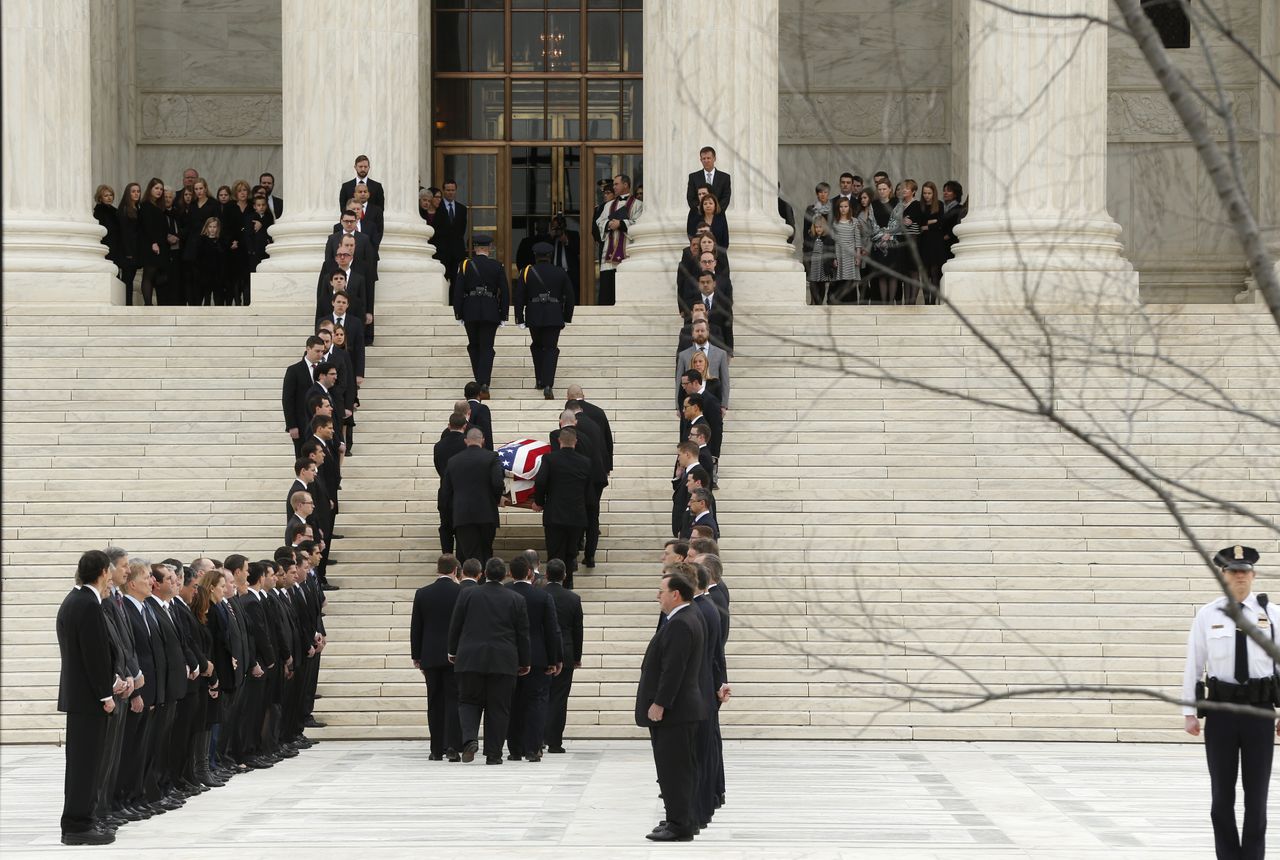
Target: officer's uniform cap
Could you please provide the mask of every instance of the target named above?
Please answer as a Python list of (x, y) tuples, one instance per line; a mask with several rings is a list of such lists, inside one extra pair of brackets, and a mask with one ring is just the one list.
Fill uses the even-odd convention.
[(1257, 550), (1251, 547), (1235, 545), (1220, 550), (1215, 557), (1215, 562), (1220, 568), (1230, 571), (1249, 571), (1253, 569), (1260, 556)]

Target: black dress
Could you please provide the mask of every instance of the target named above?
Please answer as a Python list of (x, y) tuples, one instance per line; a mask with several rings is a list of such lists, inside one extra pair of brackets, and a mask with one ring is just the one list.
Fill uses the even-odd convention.
[(149, 201), (141, 204), (139, 212), (140, 259), (144, 268), (160, 267), (167, 264), (169, 258), (168, 225), (165, 212)]
[(945, 228), (942, 209), (940, 203), (937, 212), (931, 212), (921, 204), (920, 222), (921, 230), (917, 240), (921, 257), (926, 267), (932, 269), (942, 265), (945, 260), (946, 248), (943, 238)]
[[(221, 206), (214, 198), (207, 198), (203, 206), (194, 200), (188, 209), (184, 228), (183, 255), (184, 259), (190, 262), (195, 260), (199, 249), (199, 240), (205, 223), (209, 217), (217, 217), (221, 222)], [(221, 225), (220, 235), (224, 234), (226, 225)]]
[[(903, 231), (904, 239), (902, 267), (913, 271), (917, 266), (916, 253), (918, 252), (922, 261), (925, 255), (920, 247), (921, 235), (920, 228), (924, 221), (925, 212), (923, 206), (919, 200), (914, 200), (903, 209)], [(911, 221), (910, 226), (905, 222)]]
[(195, 279), (202, 302), (206, 305), (211, 300), (214, 305), (229, 305), (229, 283), (226, 267), (226, 252), (220, 240), (207, 236), (200, 236), (196, 242)]
[(107, 249), (106, 258), (119, 265), (117, 255), (119, 244), (119, 228), (117, 210), (113, 205), (104, 202), (100, 202), (94, 206), (94, 215), (99, 224), (107, 231), (100, 241)]

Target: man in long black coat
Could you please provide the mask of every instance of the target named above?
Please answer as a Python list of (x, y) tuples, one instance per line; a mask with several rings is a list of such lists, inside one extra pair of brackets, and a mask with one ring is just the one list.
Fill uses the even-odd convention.
[(467, 422), (465, 414), (455, 413), (450, 416), (447, 427), (433, 447), (433, 463), (441, 482), (437, 494), (437, 508), (440, 520), (438, 531), (441, 543), (441, 553), (447, 555), (453, 554), (455, 541), (451, 510), (444, 493), (443, 479), (449, 461), (466, 447), (464, 438)]
[(457, 539), (458, 555), (461, 559), (475, 558), (483, 562), (492, 557), (494, 539), (499, 521), (498, 508), (504, 491), (504, 473), (497, 454), (482, 447), (484, 433), (473, 427), (465, 435), (466, 449), (451, 458), (442, 481), (443, 496), (449, 507)]
[(544, 455), (535, 478), (534, 498), (535, 510), (541, 510), (548, 558), (561, 560), (567, 569), (566, 586), (572, 589), (572, 576), (577, 567), (578, 547), (589, 521), (588, 509), (589, 501), (595, 491), (591, 479), (591, 461), (576, 450), (578, 433), (575, 427), (563, 427), (559, 432), (559, 448)]
[(694, 801), (697, 779), (695, 742), (698, 723), (706, 718), (706, 703), (699, 686), (705, 640), (704, 623), (691, 604), (694, 594), (693, 585), (679, 573), (664, 574), (658, 597), (666, 622), (661, 624), (648, 645), (642, 664), (635, 706), (636, 724), (649, 729), (658, 780), (666, 812), (665, 822), (646, 837), (654, 841), (690, 841), (696, 828)]
[(113, 671), (111, 649), (101, 603), (107, 588), (109, 560), (105, 553), (93, 549), (81, 556), (76, 575), (76, 585), (64, 599), (57, 614), (56, 625), (61, 662), (59, 685), (58, 710), (67, 714), (64, 804), (61, 820), (63, 844), (108, 844), (114, 841), (114, 834), (95, 827), (94, 809), (108, 725), (108, 716), (116, 707), (114, 693), (123, 688), (123, 682)]
[(462, 744), (454, 666), (448, 661), (448, 641), (449, 627), (460, 590), (457, 581), (458, 563), (455, 557), (445, 554), (438, 561), (435, 581), (416, 590), (412, 611), (410, 638), (411, 658), (415, 667), (423, 673), (427, 689), (430, 760), (439, 761), (447, 754), (451, 761), (458, 761)]
[(582, 658), (584, 617), (581, 597), (563, 585), (566, 578), (566, 568), (562, 561), (552, 558), (546, 565), (547, 584), (545, 590), (555, 604), (558, 624), (561, 632), (562, 646), (562, 667), (560, 672), (552, 677), (548, 708), (548, 720), (544, 735), (548, 753), (564, 753), (564, 732), (567, 720), (567, 703), (570, 695), (574, 670), (580, 666)]
[(485, 755), (487, 764), (502, 764), (502, 744), (506, 738), (512, 697), (517, 677), (530, 672), (529, 623), (525, 599), (502, 585), (507, 565), (499, 558), (490, 558), (485, 567), (485, 584), (461, 590), (451, 621), (448, 645), (449, 659), (454, 665), (458, 686), (460, 719), (463, 744), (462, 762), (472, 762), (477, 751), (481, 710), (485, 715)]
[(540, 760), (551, 677), (560, 671), (562, 660), (562, 642), (554, 603), (546, 591), (533, 587), (527, 560), (520, 554), (510, 561), (511, 589), (526, 601), (526, 612), (529, 622), (530, 652), (530, 672), (517, 678), (507, 736), (510, 760), (526, 759), (535, 762)]

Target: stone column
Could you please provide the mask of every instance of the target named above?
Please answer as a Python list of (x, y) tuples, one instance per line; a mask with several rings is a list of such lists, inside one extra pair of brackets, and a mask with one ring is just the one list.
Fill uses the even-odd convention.
[(377, 303), (439, 295), (444, 271), (428, 241), (432, 232), (417, 213), (420, 86), (425, 86), (419, 64), (420, 18), (417, 0), (385, 0), (374, 15), (364, 16), (353, 30), (352, 5), (341, 0), (282, 0), (283, 185), (286, 189), (284, 217), (273, 227), (270, 257), (254, 277), (253, 303), (314, 302), (316, 278), (324, 261), (324, 245), (339, 215), (339, 188), (354, 175), (354, 157), (364, 153), (371, 159), (371, 176), (383, 184), (386, 193), (385, 230), (380, 250)]
[(90, 70), (90, 0), (5, 0), (0, 16), (3, 33), (4, 72), (3, 77), (3, 202), (4, 302), (123, 304), (123, 285), (115, 278), (115, 267), (105, 259), (106, 249), (100, 242), (104, 232), (92, 217)]
[(728, 0), (706, 0), (693, 11), (679, 0), (653, 0), (644, 4), (644, 214), (633, 230), (630, 257), (618, 270), (618, 303), (674, 302), (674, 277), (682, 249), (688, 245), (686, 189), (688, 174), (699, 167), (698, 150), (708, 144), (717, 150), (717, 166), (732, 176), (732, 199), (727, 213), (736, 306), (779, 302), (804, 303), (804, 275), (787, 240), (789, 229), (777, 213), (778, 181), (778, 0), (756, 0), (745, 4)]
[[(969, 11), (969, 214), (957, 231), (956, 257), (945, 266), (942, 288), (948, 297), (960, 304), (1003, 303), (1021, 304), (1032, 294), (1038, 303), (1059, 304), (1136, 303), (1139, 277), (1123, 254), (1119, 227), (1105, 209), (1107, 94), (1107, 34), (1104, 27), (1076, 20), (1034, 17), (1034, 13), (1061, 14), (1061, 0), (1023, 0), (1016, 6), (1033, 14), (1019, 14), (988, 3), (973, 3)], [(1072, 0), (1071, 10), (1107, 19), (1107, 0)]]
[[(1259, 192), (1256, 198), (1258, 208), (1257, 215), (1267, 247), (1274, 261), (1276, 277), (1280, 279), (1280, 93), (1260, 71), (1258, 77), (1258, 136)], [(1265, 2), (1260, 4), (1259, 54), (1263, 64), (1271, 70), (1280, 69), (1280, 4)], [(1251, 296), (1256, 303), (1264, 303), (1262, 296), (1258, 291), (1255, 279), (1248, 277), (1244, 297)]]

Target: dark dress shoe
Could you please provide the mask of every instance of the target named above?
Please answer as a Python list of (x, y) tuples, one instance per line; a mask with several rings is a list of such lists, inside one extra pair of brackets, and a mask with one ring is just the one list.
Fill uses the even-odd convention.
[(462, 760), (460, 754), (454, 751), (447, 752), (447, 758), (449, 762), (459, 762)]
[(645, 835), (647, 839), (657, 842), (683, 842), (692, 841), (694, 837), (693, 833), (680, 834), (665, 827)]
[(312, 716), (308, 716), (303, 725), (307, 728), (320, 729), (325, 728), (328, 724), (317, 720)]
[(540, 762), (542, 757), (540, 753), (533, 753), (525, 756), (525, 761), (532, 762)]
[(594, 557), (589, 559), (584, 559), (582, 563), (584, 567), (589, 568), (595, 568), (596, 564)]
[(478, 750), (478, 744), (476, 741), (472, 741), (465, 744), (460, 758), (462, 762), (469, 763), (474, 760), (475, 757)]
[[(335, 533), (330, 535), (330, 539), (333, 540), (344, 539), (345, 535)], [(348, 452), (348, 456), (349, 454), (351, 452)]]
[(443, 755), (430, 754), (428, 758), (429, 761), (443, 761)]
[(547, 752), (553, 754), (562, 754), (566, 752), (565, 748), (561, 746), (552, 746), (547, 748)]
[(327, 560), (327, 566), (333, 566), (339, 564), (339, 561), (331, 558)]
[(543, 390), (544, 399), (548, 400), (552, 400), (554, 396), (551, 386), (546, 386)]
[(321, 589), (324, 591), (333, 591), (340, 590), (340, 587), (326, 581), (321, 583)]
[(61, 839), (63, 845), (99, 845), (110, 844), (115, 841), (114, 833), (97, 829), (93, 829), (85, 831), (63, 833)]
[(490, 391), (488, 384), (482, 384), (480, 388), (480, 393), (483, 395), (489, 395)]
[(291, 758), (295, 757), (299, 754), (297, 749), (285, 746), (281, 746), (277, 754), (285, 758)]
[(122, 807), (112, 811), (111, 815), (125, 821), (137, 821), (142, 820), (142, 816), (130, 808)]
[(524, 757), (521, 755), (512, 753), (507, 756), (507, 760), (518, 761)]
[(501, 756), (494, 757), (486, 757), (486, 765), (503, 765), (503, 760)]

